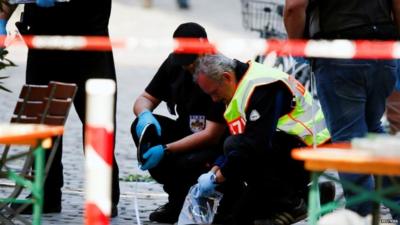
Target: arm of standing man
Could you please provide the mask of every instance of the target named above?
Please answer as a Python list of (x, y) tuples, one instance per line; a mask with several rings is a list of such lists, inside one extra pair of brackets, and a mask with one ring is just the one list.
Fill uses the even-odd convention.
[(306, 10), (308, 3), (309, 0), (286, 0), (285, 2), (284, 17), (284, 22), (285, 26), (288, 36), (289, 39), (298, 39), (303, 37), (305, 27), (306, 23)]

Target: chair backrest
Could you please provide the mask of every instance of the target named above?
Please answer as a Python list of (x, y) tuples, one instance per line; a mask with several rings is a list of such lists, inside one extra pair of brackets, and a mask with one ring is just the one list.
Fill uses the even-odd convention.
[(64, 125), (77, 90), (77, 86), (74, 84), (51, 81), (48, 86), (42, 85), (24, 85), (22, 89), (11, 120), (12, 123), (35, 123), (53, 125)]
[[(31, 85), (27, 84), (22, 87), (20, 94), (11, 119), (11, 123), (32, 123), (54, 125), (64, 125), (77, 90), (77, 86), (74, 84), (51, 81), (48, 85)], [(26, 155), (25, 160), (19, 173), (20, 176), (26, 177), (30, 177), (30, 171), (33, 159), (32, 148), (27, 152), (16, 154), (9, 156), (10, 145), (4, 147), (1, 157), (0, 164), (0, 178), (7, 173), (3, 173), (3, 168), (5, 172), (8, 172), (7, 162), (20, 157)], [(56, 150), (61, 137), (57, 137), (53, 143), (52, 149), (46, 163), (45, 168), (46, 175), (49, 170), (55, 155)], [(16, 183), (12, 191), (8, 196), (8, 198), (15, 198), (19, 196), (24, 187)], [(7, 202), (0, 203), (0, 210), (7, 209)], [(21, 209), (26, 207), (26, 203)], [(0, 186), (4, 186), (1, 183)]]
[[(66, 83), (52, 81), (47, 85), (37, 85), (25, 84), (22, 88), (11, 119), (11, 123), (32, 123), (52, 125), (64, 125), (77, 90), (76, 84)], [(10, 147), (6, 145), (1, 156), (0, 167), (0, 172), (7, 160)], [(57, 147), (59, 138), (54, 142), (53, 148)], [(23, 170), (29, 167), (27, 162)]]

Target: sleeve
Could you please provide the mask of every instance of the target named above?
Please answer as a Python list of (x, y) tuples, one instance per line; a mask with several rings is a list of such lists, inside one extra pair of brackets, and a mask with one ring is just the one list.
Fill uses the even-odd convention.
[(271, 148), (272, 140), (273, 136), (276, 131), (279, 118), (291, 110), (292, 95), (282, 82), (275, 82), (277, 83), (261, 86), (256, 88), (251, 97), (246, 112), (246, 126), (244, 132), (239, 135), (231, 136), (225, 140), (224, 147), (224, 152), (227, 158), (221, 169), (222, 174), (227, 178), (239, 175), (243, 170), (239, 168), (248, 168), (248, 165), (252, 162), (251, 158), (266, 154)]
[(225, 155), (221, 155), (215, 160), (214, 165), (215, 166), (221, 167), (220, 168), (224, 166), (226, 160), (226, 156)]
[(171, 80), (171, 70), (170, 55), (162, 64), (148, 85), (145, 89), (145, 91), (154, 97), (161, 100), (165, 101), (171, 96), (170, 87), (169, 85)]

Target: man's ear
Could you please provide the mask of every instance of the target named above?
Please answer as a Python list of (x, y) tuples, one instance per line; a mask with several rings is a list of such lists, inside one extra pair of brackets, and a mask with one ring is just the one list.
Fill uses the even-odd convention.
[(222, 77), (223, 75), (224, 80), (225, 80), (230, 83), (233, 82), (235, 82), (235, 78), (233, 74), (229, 72), (223, 72)]

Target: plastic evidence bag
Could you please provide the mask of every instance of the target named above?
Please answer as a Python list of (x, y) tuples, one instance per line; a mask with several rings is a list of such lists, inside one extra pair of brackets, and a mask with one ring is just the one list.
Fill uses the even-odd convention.
[(212, 224), (212, 222), (216, 213), (219, 203), (223, 196), (223, 194), (219, 192), (215, 192), (212, 196), (208, 197), (198, 197), (198, 184), (191, 187), (186, 197), (184, 204), (180, 213), (177, 225), (200, 224)]

